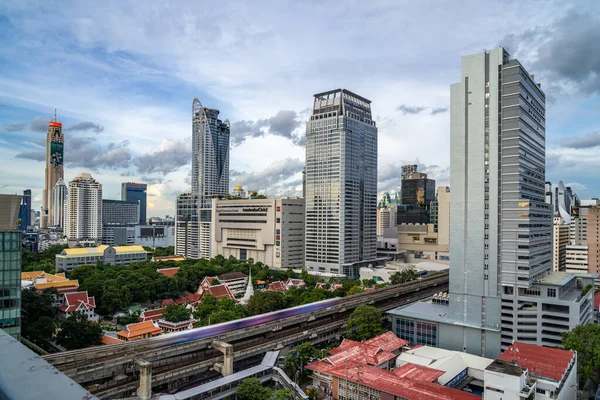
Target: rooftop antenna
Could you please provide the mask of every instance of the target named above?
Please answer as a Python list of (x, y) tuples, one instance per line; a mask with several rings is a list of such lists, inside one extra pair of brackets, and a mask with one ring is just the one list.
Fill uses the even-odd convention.
[(56, 108), (55, 107), (54, 120), (56, 123), (57, 121)]

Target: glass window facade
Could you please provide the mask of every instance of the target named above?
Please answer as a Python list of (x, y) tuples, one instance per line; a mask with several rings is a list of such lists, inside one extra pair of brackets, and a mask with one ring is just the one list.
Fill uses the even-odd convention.
[(19, 338), (20, 334), (21, 282), (20, 276), (21, 272), (21, 232), (0, 232), (0, 327), (14, 337)]
[(437, 347), (437, 325), (433, 323), (403, 318), (397, 318), (394, 327), (395, 334), (401, 338), (408, 341), (411, 346), (418, 345)]

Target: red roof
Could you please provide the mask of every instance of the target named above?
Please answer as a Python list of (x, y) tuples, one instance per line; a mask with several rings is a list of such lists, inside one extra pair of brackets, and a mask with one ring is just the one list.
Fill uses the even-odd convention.
[(164, 299), (161, 303), (162, 306), (165, 307), (171, 304), (176, 304), (176, 302), (172, 299)]
[(103, 335), (101, 339), (101, 343), (105, 345), (116, 344), (123, 343), (123, 341), (118, 339), (111, 336)]
[(201, 295), (203, 297), (210, 294), (217, 298), (218, 301), (225, 298), (229, 298), (235, 301), (235, 297), (229, 288), (226, 284), (221, 284), (219, 285), (211, 286), (205, 289)]
[(194, 293), (195, 294), (190, 294), (179, 298), (175, 300), (175, 304), (183, 305), (197, 302), (200, 298), (200, 294)]
[(154, 325), (152, 321), (146, 321), (137, 323), (129, 324), (126, 327), (123, 331), (117, 333), (117, 337), (127, 338), (130, 340), (135, 340), (147, 334), (154, 336), (161, 334), (162, 330)]
[(296, 279), (290, 278), (285, 282), (285, 286), (289, 289), (289, 287), (294, 286), (301, 288), (306, 286), (306, 283), (301, 279)]
[(205, 287), (212, 286), (214, 280), (218, 278), (214, 277), (209, 277), (207, 276), (201, 281), (200, 286), (201, 287)]
[(143, 311), (139, 318), (140, 322), (151, 321), (149, 320), (154, 321), (159, 319), (163, 316), (164, 308), (157, 308), (159, 309), (149, 310)]
[(600, 292), (594, 294), (594, 310), (598, 311), (600, 306)]
[(166, 276), (171, 277), (172, 277), (179, 271), (179, 267), (173, 267), (175, 268), (171, 268), (157, 269), (157, 272)]
[(445, 374), (445, 371), (438, 370), (423, 366), (411, 363), (407, 363), (393, 371), (393, 372), (397, 377), (411, 379), (422, 382), (434, 382), (440, 377)]
[(280, 292), (285, 292), (286, 290), (286, 288), (284, 282), (280, 281), (276, 281), (269, 284), (267, 291)]
[(575, 363), (575, 354), (571, 351), (519, 342), (515, 342), (505, 350), (498, 358), (505, 361), (514, 362), (519, 366), (528, 370), (530, 375), (534, 375), (538, 377), (553, 379), (560, 382), (572, 362)]
[(364, 343), (370, 345), (375, 346), (381, 348), (386, 351), (391, 352), (395, 352), (408, 345), (409, 342), (397, 337), (393, 332), (389, 331), (385, 333), (378, 336), (365, 341)]
[(65, 294), (65, 303), (59, 307), (59, 310), (63, 312), (68, 313), (76, 311), (82, 304), (88, 309), (95, 309), (95, 300), (94, 296), (89, 297), (87, 291), (83, 292), (74, 292)]

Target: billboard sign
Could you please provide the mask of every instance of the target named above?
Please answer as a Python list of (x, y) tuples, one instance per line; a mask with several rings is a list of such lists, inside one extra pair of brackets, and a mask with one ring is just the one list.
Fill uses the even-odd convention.
[(62, 165), (63, 163), (63, 143), (59, 142), (51, 142), (50, 151), (50, 163), (53, 165)]

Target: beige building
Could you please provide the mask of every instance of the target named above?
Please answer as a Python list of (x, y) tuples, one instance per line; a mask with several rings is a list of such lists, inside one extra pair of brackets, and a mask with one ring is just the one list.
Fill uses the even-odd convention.
[(554, 217), (553, 234), (553, 271), (566, 271), (566, 250), (569, 243), (569, 225), (565, 224), (564, 220), (560, 217)]
[(69, 183), (67, 198), (66, 222), (65, 233), (68, 241), (69, 247), (74, 247), (78, 245), (96, 247), (102, 240), (102, 185), (95, 180), (89, 173), (79, 173), (76, 178)]
[(384, 233), (385, 229), (390, 228), (396, 226), (397, 208), (394, 206), (383, 207), (377, 206), (377, 235), (381, 237)]
[(279, 268), (304, 268), (304, 199), (256, 199), (224, 200), (212, 199), (212, 209), (211, 257), (218, 255), (226, 257), (232, 256), (242, 261), (251, 258), (256, 262), (261, 262), (270, 267)]
[(439, 186), (437, 193), (437, 222), (438, 242), (444, 244), (449, 244), (450, 240), (450, 186)]
[(588, 245), (566, 245), (565, 268), (565, 272), (573, 274), (588, 274)]
[(61, 253), (55, 256), (55, 265), (56, 271), (70, 271), (80, 266), (87, 265), (94, 265), (98, 262), (108, 265), (127, 265), (147, 261), (147, 256), (148, 252), (141, 246), (115, 246), (101, 245), (97, 247), (73, 248), (64, 249)]

